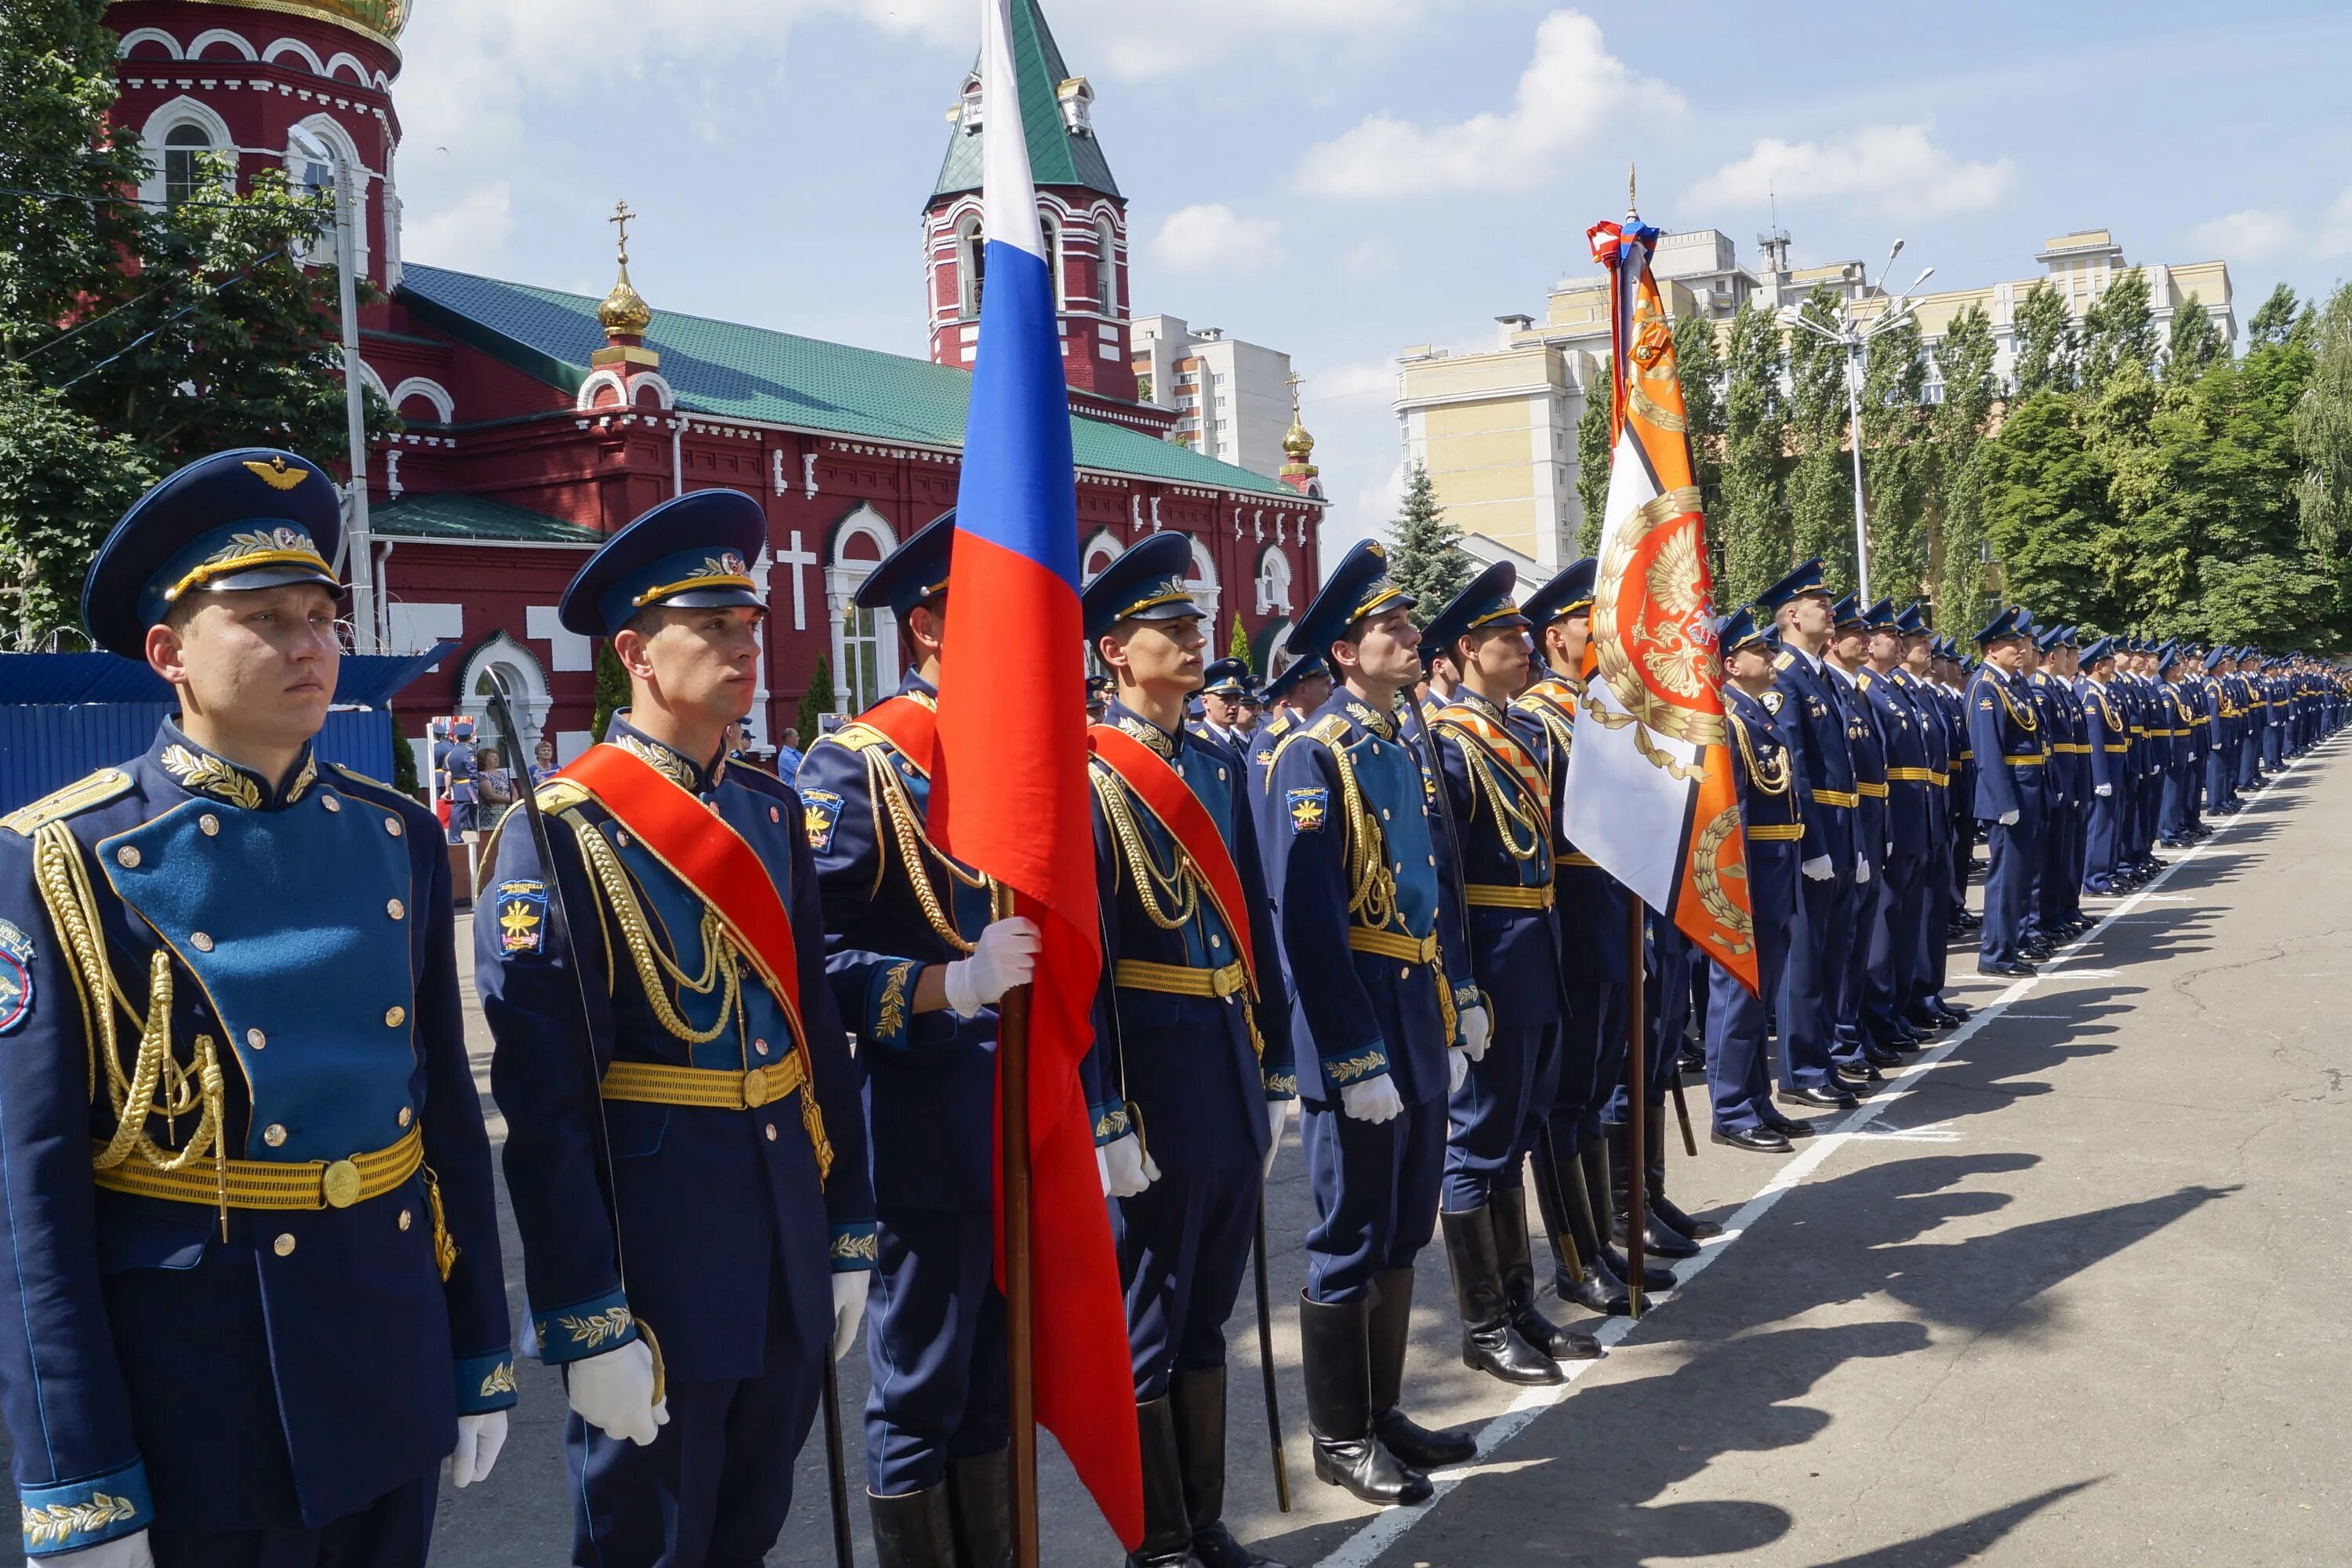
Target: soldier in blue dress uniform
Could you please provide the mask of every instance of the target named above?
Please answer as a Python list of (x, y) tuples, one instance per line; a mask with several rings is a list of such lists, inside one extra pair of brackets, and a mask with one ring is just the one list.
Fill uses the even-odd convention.
[(1202, 720), (1189, 728), (1197, 738), (1213, 741), (1236, 757), (1246, 756), (1250, 733), (1244, 725), (1244, 704), (1255, 698), (1250, 685), (1251, 671), (1246, 659), (1229, 657), (1211, 662), (1202, 672), (1204, 683), (1199, 691), (1203, 711)]
[(488, 1142), (465, 1048), (447, 863), (434, 816), (394, 791), (313, 753), (337, 681), (339, 489), (327, 473), (289, 452), (248, 448), (202, 458), (150, 489), (100, 545), (85, 586), (82, 618), (96, 646), (146, 665), (173, 687), (177, 708), (145, 752), (0, 819), (0, 1169), (10, 1256), (0, 1375), (27, 1556), (98, 1568), (425, 1563), (443, 1459), (460, 1487), (488, 1472), (516, 1395)]
[(1904, 1002), (1903, 1020), (1918, 1035), (1965, 1022), (1969, 1010), (1946, 1000), (1951, 889), (1949, 878), (1954, 749), (1943, 690), (1934, 678), (1937, 638), (1928, 626), (1925, 604), (1916, 601), (1896, 616), (1902, 659), (1891, 677), (1909, 700), (1924, 758), (1927, 827), (1921, 863), (1916, 869), (1916, 911), (1908, 927), (1910, 987)]
[(1305, 721), (1328, 700), (1332, 685), (1328, 664), (1322, 655), (1311, 653), (1293, 660), (1266, 682), (1262, 692), (1267, 707), (1266, 718), (1251, 737), (1249, 765), (1255, 792), (1253, 797), (1254, 810), (1263, 814), (1269, 771), (1278, 742)]
[(1918, 1049), (1923, 1037), (1910, 1021), (1912, 1002), (1918, 993), (1920, 954), (1916, 938), (1927, 910), (1922, 884), (1936, 829), (1933, 796), (1941, 794), (1940, 769), (1930, 768), (1929, 723), (1906, 686), (1901, 667), (1906, 649), (1904, 626), (1890, 599), (1880, 599), (1866, 611), (1866, 664), (1855, 676), (1857, 695), (1869, 707), (1885, 752), (1886, 856), (1874, 877), (1863, 936), (1866, 952), (1857, 1022), (1864, 1047), (1891, 1062), (1898, 1052)]
[(2058, 624), (2038, 633), (2028, 683), (2043, 722), (2050, 757), (2045, 774), (2045, 825), (2031, 923), (2041, 954), (2045, 955), (2084, 928), (2076, 902), (2081, 873), (2077, 846), (2087, 816), (2082, 804), (2088, 792), (2083, 777), (2088, 766), (2087, 743), (2083, 738), (2084, 720), (2063, 667), (2072, 629)]
[(2083, 886), (2089, 892), (2102, 896), (2116, 892), (2121, 834), (2121, 785), (2129, 745), (2123, 713), (2114, 689), (2116, 638), (2101, 637), (2082, 651), (2076, 690), (2084, 716), (2084, 744), (2088, 749), (2091, 810), (2086, 828)]
[(1114, 1111), (1140, 1138), (1151, 1181), (1120, 1197), (1116, 1211), (1143, 1463), (1144, 1542), (1129, 1561), (1138, 1568), (1257, 1568), (1271, 1562), (1241, 1544), (1223, 1522), (1227, 1395), (1225, 1332), (1255, 1243), (1265, 1175), (1298, 1086), (1275, 928), (1262, 869), (1248, 773), (1232, 752), (1188, 734), (1181, 722), (1185, 697), (1201, 680), (1203, 610), (1186, 587), (1191, 549), (1182, 537), (1163, 533), (1128, 551), (1085, 587), (1080, 606), (1091, 652), (1113, 671), (1119, 690), (1092, 743), (1093, 827), (1105, 942), (1095, 1057), (1098, 1123)]
[(1555, 1102), (1564, 993), (1555, 907), (1550, 782), (1541, 764), (1537, 721), (1509, 712), (1511, 700), (1528, 682), (1529, 620), (1514, 601), (1516, 568), (1500, 562), (1486, 569), (1430, 621), (1423, 637), (1447, 649), (1462, 679), (1430, 725), (1458, 846), (1470, 964), (1496, 1028), (1489, 1040), (1467, 1042), (1468, 1072), (1453, 1096), (1441, 1220), (1464, 1328), (1464, 1363), (1510, 1384), (1537, 1384), (1564, 1381), (1555, 1359), (1599, 1355), (1597, 1342), (1551, 1324), (1537, 1310), (1524, 1165)]
[(1886, 776), (1886, 742), (1872, 706), (1859, 687), (1870, 630), (1868, 608), (1849, 594), (1833, 605), (1833, 633), (1822, 667), (1823, 675), (1843, 704), (1846, 715), (1846, 738), (1855, 776), (1853, 823), (1856, 839), (1855, 883), (1850, 913), (1852, 939), (1841, 955), (1836, 998), (1836, 1059), (1842, 1072), (1857, 1084), (1879, 1080), (1881, 1068), (1897, 1065), (1898, 1057), (1866, 1039), (1862, 1022), (1873, 915), (1881, 889), (1888, 839), (1888, 789)]
[[(761, 608), (749, 568), (766, 546), (761, 507), (736, 490), (709, 489), (665, 502), (615, 534), (582, 566), (558, 607), (567, 631), (608, 639), (630, 679), (632, 704), (592, 749), (539, 792), (553, 864), (543, 864), (530, 831), (501, 833), (489, 881), (498, 918), (477, 921), (477, 984), (495, 1041), (491, 1086), (509, 1128), (505, 1157), (539, 1354), (563, 1368), (572, 1412), (564, 1441), (574, 1505), (572, 1562), (581, 1568), (642, 1568), (656, 1563), (757, 1564), (772, 1546), (789, 1510), (793, 1467), (822, 1394), (824, 1361), (854, 1344), (876, 1253), (873, 1200), (853, 1063), (825, 972), (823, 907), (800, 795), (776, 778), (725, 757), (724, 734), (754, 700)], [(545, 940), (549, 906), (561, 899), (571, 950)], [(709, 867), (698, 883), (677, 868), (688, 860)]]
[(1805, 795), (1806, 831), (1801, 861), (1802, 918), (1796, 925), (1775, 1011), (1781, 1042), (1780, 1092), (1785, 1100), (1832, 1109), (1852, 1109), (1858, 1101), (1835, 1066), (1837, 1008), (1844, 962), (1854, 939), (1858, 879), (1871, 848), (1857, 822), (1859, 795), (1850, 735), (1853, 720), (1823, 658), (1834, 629), (1834, 609), (1817, 559), (1808, 561), (1757, 597), (1755, 608), (1775, 618), (1783, 648), (1774, 660), (1781, 730), (1795, 753)]
[(459, 714), (447, 721), (448, 740), (435, 748), (439, 795), (450, 803), (446, 841), (451, 844), (462, 843), (466, 833), (479, 830), (479, 784), (474, 719)]
[(806, 838), (822, 890), (828, 973), (836, 1010), (857, 1038), (877, 1219), (877, 1288), (867, 1324), (866, 1488), (880, 1568), (995, 1568), (1010, 1549), (1009, 1426), (1004, 1300), (994, 1280), (996, 1000), (1032, 975), (1038, 933), (1027, 919), (996, 920), (992, 879), (943, 853), (927, 835), (939, 666), (944, 646), (952, 511), (911, 535), (858, 585), (857, 605), (892, 613), (908, 670), (895, 695), (811, 746), (798, 777)]
[(1969, 731), (1978, 768), (1973, 810), (1987, 826), (1992, 853), (1987, 879), (1979, 973), (2007, 979), (2035, 973), (2022, 953), (2033, 872), (2038, 867), (2046, 816), (2047, 737), (2023, 674), (2026, 651), (2032, 642), (2026, 611), (2014, 606), (2003, 610), (1975, 635), (1985, 659), (1968, 692)]
[(1412, 1260), (1433, 1229), (1445, 1144), (1447, 1097), (1469, 1065), (1457, 1042), (1480, 1037), (1486, 1023), (1462, 948), (1456, 890), (1444, 886), (1433, 824), (1435, 784), (1399, 728), (1398, 700), (1419, 674), (1419, 635), (1406, 614), (1414, 601), (1388, 579), (1384, 550), (1364, 542), (1339, 562), (1289, 637), (1289, 651), (1326, 653), (1339, 680), (1325, 708), (1276, 747), (1262, 829), (1282, 942), (1296, 994), (1292, 1030), (1300, 1050), (1303, 1139), (1317, 1207), (1300, 1307), (1304, 1373), (1317, 1476), (1369, 1501), (1414, 1503), (1432, 1495), (1426, 1469), (1470, 1457), (1469, 1438), (1422, 1429), (1398, 1408), (1413, 1282)]

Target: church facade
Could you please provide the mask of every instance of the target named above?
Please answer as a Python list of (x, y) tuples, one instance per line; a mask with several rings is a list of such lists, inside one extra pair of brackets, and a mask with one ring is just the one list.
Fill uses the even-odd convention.
[[(650, 307), (628, 275), (625, 221), (617, 283), (603, 300), (434, 267), (402, 255), (396, 83), (408, 0), (116, 0), (106, 15), (121, 38), (119, 121), (142, 138), (154, 167), (149, 200), (184, 199), (224, 163), (241, 184), (270, 166), (304, 184), (332, 184), (317, 146), (351, 168), (359, 197), (358, 267), (387, 298), (362, 311), (363, 374), (403, 426), (371, 451), (368, 497), (381, 601), (377, 643), (391, 653), (458, 647), (406, 693), (400, 728), (419, 742), (431, 712), (484, 712), (494, 670), (522, 694), (527, 743), (546, 734), (566, 761), (589, 742), (596, 647), (556, 625), (561, 589), (599, 540), (667, 498), (692, 489), (731, 487), (760, 500), (770, 521), (762, 689), (750, 728), (769, 745), (793, 719), (822, 660), (843, 713), (888, 694), (899, 677), (896, 627), (851, 598), (883, 553), (954, 503), (982, 293), (979, 172), (989, 112), (974, 77), (963, 82), (925, 222), (927, 359), (920, 360)], [(1237, 617), (1267, 668), (1273, 647), (1319, 578), (1318, 546), (1325, 504), (1305, 430), (1295, 425), (1277, 479), (1215, 460), (1169, 438), (1173, 414), (1138, 400), (1127, 270), (1127, 207), (1091, 125), (1092, 88), (1069, 72), (1034, 0), (1015, 0), (1021, 108), (1058, 281), (1085, 570), (1094, 572), (1145, 534), (1173, 530), (1192, 540), (1196, 595), (1213, 608), (1213, 643), (1222, 650)]]

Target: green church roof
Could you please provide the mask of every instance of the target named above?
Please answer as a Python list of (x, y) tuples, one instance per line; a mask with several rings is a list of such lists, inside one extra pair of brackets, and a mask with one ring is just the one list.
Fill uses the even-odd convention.
[(605, 536), (595, 531), (487, 497), (457, 492), (422, 494), (411, 491), (394, 500), (371, 506), (371, 529), (379, 536), (444, 542), (490, 542), (521, 544), (593, 546), (604, 542)]
[[(966, 370), (761, 328), (656, 310), (645, 342), (661, 353), (659, 371), (686, 411), (867, 439), (961, 448), (971, 380)], [(590, 374), (590, 356), (607, 342), (596, 315), (598, 301), (588, 297), (412, 263), (404, 268), (399, 296), (419, 321), (568, 393), (575, 393)], [(1297, 499), (1276, 480), (1131, 428), (1073, 414), (1071, 420), (1075, 459), (1081, 468), (1206, 488)]]
[[(1022, 121), (1028, 144), (1034, 182), (1037, 185), (1076, 186), (1117, 198), (1121, 195), (1096, 137), (1069, 129), (1064, 119), (1057, 90), (1072, 76), (1034, 0), (1013, 0), (1011, 16)], [(982, 150), (987, 130), (968, 133), (959, 121), (953, 130), (933, 196), (955, 195), (982, 188)]]

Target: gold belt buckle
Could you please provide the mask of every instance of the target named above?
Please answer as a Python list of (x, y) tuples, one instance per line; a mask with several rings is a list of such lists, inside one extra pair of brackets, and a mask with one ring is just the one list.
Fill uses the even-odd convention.
[(742, 1093), (746, 1109), (757, 1110), (771, 1102), (772, 1097), (767, 1069), (755, 1068), (748, 1070), (744, 1074)]
[(1214, 997), (1222, 999), (1231, 996), (1242, 989), (1243, 978), (1236, 964), (1213, 970), (1211, 980), (1212, 993)]
[(325, 1167), (321, 1180), (322, 1196), (327, 1206), (336, 1209), (348, 1208), (359, 1200), (364, 1185), (357, 1164), (350, 1159), (334, 1161)]

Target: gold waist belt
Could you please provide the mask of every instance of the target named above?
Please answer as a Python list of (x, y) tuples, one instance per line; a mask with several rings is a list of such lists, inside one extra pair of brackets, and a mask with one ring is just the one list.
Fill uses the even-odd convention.
[(1939, 772), (1927, 768), (1895, 767), (1887, 770), (1889, 782), (1933, 784), (1941, 784), (1944, 778)]
[(1758, 825), (1747, 828), (1747, 837), (1753, 840), (1768, 842), (1796, 842), (1801, 840), (1804, 830), (1803, 824)]
[(1429, 963), (1435, 960), (1439, 949), (1435, 934), (1417, 939), (1402, 933), (1350, 925), (1349, 931), (1349, 946), (1354, 951), (1418, 963)]
[(1558, 857), (1557, 864), (1560, 866), (1601, 869), (1599, 863), (1581, 852), (1572, 851)]
[(222, 1208), (279, 1211), (341, 1209), (388, 1194), (406, 1183), (423, 1164), (421, 1127), (414, 1127), (396, 1142), (384, 1149), (332, 1162), (275, 1163), (234, 1159), (199, 1162), (184, 1170), (169, 1171), (128, 1163), (93, 1172), (98, 1187), (121, 1193)]
[(1812, 789), (1810, 793), (1812, 800), (1819, 804), (1835, 807), (1853, 808), (1858, 805), (1859, 795), (1855, 792), (1842, 792)]
[(1532, 910), (1546, 910), (1552, 907), (1555, 896), (1554, 887), (1548, 883), (1538, 888), (1506, 884), (1466, 883), (1465, 887), (1465, 900), (1470, 906)]
[(738, 1110), (759, 1109), (787, 1097), (805, 1085), (805, 1072), (796, 1051), (773, 1066), (743, 1070), (709, 1069), (630, 1061), (615, 1061), (607, 1068), (601, 1083), (604, 1100), (681, 1107)]
[(2104, 742), (2104, 749), (2106, 753), (2120, 754), (2126, 753), (2129, 751), (2127, 743), (2116, 742)]
[(1857, 782), (1857, 795), (1864, 798), (1886, 799), (1889, 795), (1888, 785), (1885, 783)]
[(1115, 967), (1115, 984), (1121, 987), (1180, 995), (1222, 999), (1242, 992), (1247, 987), (1244, 964), (1238, 961), (1218, 968), (1196, 968), (1136, 960), (1118, 960)]
[(2043, 765), (2047, 759), (2040, 754), (2032, 756), (2004, 756), (2001, 760), (2008, 765), (2013, 767), (2032, 767)]

